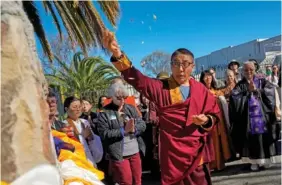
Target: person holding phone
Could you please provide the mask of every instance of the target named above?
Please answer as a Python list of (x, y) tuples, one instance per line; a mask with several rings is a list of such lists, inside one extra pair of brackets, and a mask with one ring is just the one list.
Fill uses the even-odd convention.
[(141, 160), (139, 152), (140, 150), (144, 156), (145, 154), (145, 145), (140, 135), (146, 130), (146, 125), (142, 118), (138, 113), (135, 107), (129, 104), (125, 104), (125, 100), (128, 95), (126, 87), (122, 84), (118, 83), (112, 84), (109, 88), (108, 97), (112, 97), (112, 102), (109, 104), (103, 107), (103, 111), (99, 114), (98, 119), (97, 129), (106, 150), (109, 156), (110, 162), (110, 167), (113, 178), (114, 183), (118, 183), (120, 185), (141, 185), (141, 177), (142, 173)]

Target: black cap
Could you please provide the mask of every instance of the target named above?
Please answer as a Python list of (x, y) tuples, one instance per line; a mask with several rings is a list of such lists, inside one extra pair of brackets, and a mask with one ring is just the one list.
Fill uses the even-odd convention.
[(236, 60), (231, 60), (229, 64), (228, 65), (228, 69), (231, 69), (231, 65), (235, 65), (234, 64), (238, 66), (238, 69), (240, 67), (240, 63)]
[(260, 67), (256, 59), (251, 59), (247, 60), (250, 61), (254, 63), (256, 69), (256, 73), (260, 68)]

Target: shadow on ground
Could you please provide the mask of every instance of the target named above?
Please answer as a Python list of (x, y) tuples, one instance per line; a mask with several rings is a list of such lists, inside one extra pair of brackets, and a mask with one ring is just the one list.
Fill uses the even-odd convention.
[[(281, 179), (281, 166), (279, 165), (274, 166), (269, 169), (265, 170), (263, 170), (263, 169), (258, 172), (254, 172), (250, 171), (250, 164), (235, 164), (233, 165), (227, 166), (224, 170), (220, 171), (213, 172), (211, 173), (213, 184), (224, 185), (231, 185), (229, 184), (236, 185), (250, 185), (263, 184), (267, 185), (270, 183), (274, 185), (275, 184), (279, 181), (280, 183)], [(153, 177), (148, 173), (144, 173), (142, 177), (143, 185), (160, 185), (160, 178)], [(276, 182), (273, 181), (278, 181)]]
[[(211, 176), (214, 177), (225, 176), (229, 176), (242, 174), (255, 173), (250, 170), (250, 164), (237, 164), (235, 165), (231, 165), (226, 167), (224, 170), (220, 171), (216, 171), (211, 173)], [(280, 167), (282, 166), (274, 166), (268, 169), (265, 169), (261, 168), (260, 171), (261, 172), (265, 170), (269, 172), (272, 171), (276, 171), (282, 168)]]
[(250, 173), (250, 165), (248, 164), (238, 164), (234, 165), (228, 166), (223, 170), (219, 171), (213, 171), (211, 174), (212, 177), (222, 176), (226, 176), (235, 175), (243, 173)]

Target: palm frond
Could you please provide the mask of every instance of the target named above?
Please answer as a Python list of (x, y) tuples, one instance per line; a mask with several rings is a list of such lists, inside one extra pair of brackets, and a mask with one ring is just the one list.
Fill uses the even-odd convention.
[(79, 5), (85, 12), (85, 16), (87, 21), (91, 23), (91, 26), (95, 33), (95, 39), (93, 44), (97, 46), (102, 46), (102, 42), (103, 32), (105, 30), (105, 26), (98, 12), (94, 6), (92, 2), (88, 1), (83, 1), (79, 3)]
[[(87, 47), (91, 47), (93, 42), (92, 39), (93, 41), (91, 34), (90, 30), (92, 30), (91, 27), (87, 21), (85, 21), (85, 17), (82, 13), (80, 8), (77, 6), (73, 6), (75, 5), (71, 2), (63, 1), (65, 2), (61, 2), (61, 4), (64, 8), (65, 6), (64, 10), (71, 23), (75, 26), (74, 32), (77, 33), (79, 39), (84, 42)], [(84, 51), (85, 55), (87, 55), (86, 51), (85, 53)]]
[(58, 1), (56, 2), (55, 2), (60, 10), (62, 14), (64, 14), (66, 21), (69, 22), (70, 28), (71, 26), (71, 31), (73, 32), (76, 37), (77, 42), (81, 48), (84, 54), (87, 54), (87, 41), (85, 41), (83, 34), (83, 30), (79, 28), (78, 24), (79, 23), (75, 22), (74, 17), (75, 16), (71, 15), (77, 13), (75, 12), (71, 9), (70, 8), (70, 3), (67, 1)]
[(57, 85), (65, 86), (63, 85), (67, 84), (66, 80), (63, 78), (59, 76), (49, 74), (45, 74), (45, 76), (50, 85), (56, 85), (59, 86)]
[[(82, 49), (83, 53), (87, 56), (87, 50), (93, 47), (99, 47), (106, 51), (103, 47), (102, 42), (103, 31), (105, 30), (105, 26), (99, 14), (92, 1), (79, 1), (75, 0), (71, 1), (42, 1), (45, 10), (47, 14), (51, 16), (58, 32), (61, 40), (63, 39), (62, 32), (62, 28), (65, 28), (73, 47), (78, 46)], [(38, 14), (37, 10), (33, 1), (23, 1), (23, 6), (32, 24), (33, 24), (34, 30), (39, 39), (42, 46), (44, 53), (49, 57), (49, 61), (53, 59), (53, 57), (50, 45), (47, 40), (44, 30), (41, 23), (41, 20)], [(116, 26), (118, 18), (120, 15), (120, 9), (118, 1), (114, 0), (115, 1), (97, 1), (109, 21), (111, 25)]]
[(71, 65), (73, 65), (73, 67), (77, 72), (79, 69), (79, 63), (82, 59), (81, 60), (81, 56), (83, 56), (83, 53), (82, 52), (78, 52), (74, 54), (73, 59)]
[(50, 45), (46, 37), (45, 32), (42, 25), (41, 20), (38, 14), (37, 8), (35, 6), (33, 1), (23, 1), (23, 7), (30, 21), (33, 26), (35, 33), (40, 41), (42, 47), (44, 52), (48, 57), (49, 61), (52, 61), (53, 57), (53, 54), (52, 54)]
[(110, 84), (112, 79), (118, 75), (119, 73), (111, 64), (106, 62), (100, 57), (84, 57), (83, 53), (79, 52), (74, 54), (72, 63), (68, 64), (68, 65), (54, 56), (59, 65), (61, 70), (59, 70), (53, 75), (46, 75), (47, 80), (50, 84), (55, 85), (59, 88), (64, 89), (64, 95), (76, 94), (77, 95), (83, 95), (88, 94), (89, 96), (93, 96), (93, 92), (97, 91), (102, 91), (106, 89)]
[(59, 33), (60, 38), (61, 42), (63, 38), (62, 36), (62, 32), (61, 27), (59, 23), (59, 21), (55, 13), (55, 10), (54, 10), (50, 1), (44, 1), (41, 3), (43, 3), (45, 10), (47, 13), (50, 12), (56, 27)]
[(84, 28), (87, 33), (86, 36), (85, 34), (87, 40), (91, 42), (90, 45), (91, 43), (94, 47), (95, 42), (92, 41), (95, 41), (96, 37), (95, 38), (95, 33), (90, 24), (90, 22), (89, 22), (85, 19), (85, 15), (83, 13), (83, 9), (82, 11), (81, 7), (77, 6), (77, 14), (75, 14), (76, 16), (76, 20), (82, 22), (85, 27), (86, 28)]
[(56, 71), (63, 76), (63, 75), (68, 76), (72, 76), (74, 79), (76, 75), (76, 72), (75, 74), (73, 70), (72, 72), (72, 70), (69, 66), (68, 67), (66, 63), (62, 61), (56, 56), (54, 56), (54, 57), (60, 66), (64, 71), (60, 70), (61, 71)]
[(99, 4), (104, 13), (110, 22), (115, 28), (117, 24), (117, 19), (120, 15), (120, 9), (118, 1), (98, 1)]
[(74, 46), (76, 43), (76, 37), (73, 32), (70, 24), (67, 20), (66, 16), (63, 12), (62, 8), (59, 6), (57, 1), (54, 1), (53, 3), (55, 7), (56, 8), (58, 13), (60, 16), (63, 24), (66, 29), (66, 30), (68, 34), (69, 38), (73, 44)]

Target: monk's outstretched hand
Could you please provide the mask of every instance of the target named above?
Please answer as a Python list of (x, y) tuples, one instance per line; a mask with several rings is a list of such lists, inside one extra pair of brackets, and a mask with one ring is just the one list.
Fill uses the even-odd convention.
[(122, 54), (121, 50), (120, 49), (116, 39), (113, 33), (108, 30), (105, 30), (103, 33), (103, 46), (111, 52), (115, 57), (119, 58)]
[(205, 125), (208, 121), (208, 117), (206, 115), (202, 114), (198, 115), (196, 115), (192, 116), (193, 123), (200, 126), (203, 125)]

